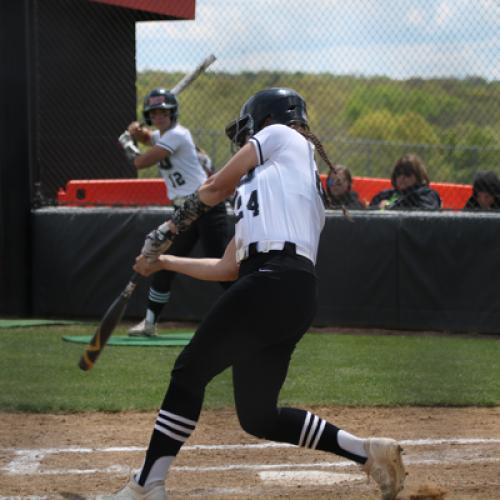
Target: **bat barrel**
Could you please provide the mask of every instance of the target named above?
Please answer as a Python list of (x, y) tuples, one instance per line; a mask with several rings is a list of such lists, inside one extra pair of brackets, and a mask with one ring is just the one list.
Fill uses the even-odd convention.
[(129, 300), (136, 286), (140, 275), (133, 273), (126, 287), (110, 306), (103, 317), (94, 335), (85, 349), (79, 361), (78, 366), (84, 371), (90, 370), (93, 366), (108, 340), (111, 335), (120, 321), (127, 306)]
[(81, 370), (86, 371), (92, 368), (95, 360), (90, 359), (90, 357), (86, 351), (81, 357), (78, 365)]
[(189, 85), (204, 71), (216, 60), (216, 57), (212, 54), (206, 58), (191, 72), (185, 75), (170, 91), (172, 94), (177, 95), (179, 94)]

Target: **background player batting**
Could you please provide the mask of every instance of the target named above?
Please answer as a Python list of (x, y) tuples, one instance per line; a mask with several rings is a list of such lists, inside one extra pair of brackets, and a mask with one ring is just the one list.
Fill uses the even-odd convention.
[[(166, 499), (165, 480), (170, 465), (195, 428), (201, 411), (205, 388), (212, 378), (232, 366), (236, 410), (242, 429), (257, 437), (335, 453), (358, 463), (379, 484), (383, 500), (394, 499), (403, 486), (405, 474), (399, 443), (389, 438), (358, 438), (306, 410), (276, 406), (295, 346), (310, 326), (316, 310), (316, 279), (314, 270), (320, 234), (324, 223), (324, 206), (312, 139), (323, 157), (325, 153), (318, 141), (308, 130), (306, 104), (301, 96), (291, 89), (271, 88), (257, 93), (243, 105), (240, 118), (233, 126), (233, 138), (243, 137), (240, 128), (245, 127), (252, 136), (218, 173), (208, 179), (171, 219), (149, 235), (133, 269), (145, 275), (160, 269), (174, 270), (205, 280), (237, 280), (219, 299), (199, 327), (190, 343), (179, 356), (172, 371), (170, 383), (157, 418), (142, 468), (113, 499)], [(236, 222), (235, 236), (228, 246), (222, 259), (192, 259), (165, 255), (157, 259), (167, 235), (173, 232), (182, 233), (200, 214), (223, 200), (237, 188), (235, 210)]]
[[(144, 100), (143, 116), (146, 123), (155, 127), (154, 131), (133, 121), (129, 126), (127, 132), (136, 140), (152, 147), (144, 153), (134, 157), (133, 164), (138, 170), (158, 164), (160, 173), (166, 183), (168, 195), (176, 208), (182, 206), (186, 197), (196, 191), (207, 178), (206, 158), (201, 158), (202, 154), (195, 146), (190, 131), (179, 123), (179, 105), (175, 94), (163, 88), (156, 88), (147, 94)], [(225, 203), (223, 199), (201, 217), (184, 233), (178, 237), (170, 248), (169, 253), (176, 255), (188, 255), (200, 238), (205, 254), (210, 257), (221, 257), (227, 242), (227, 221)], [(156, 336), (156, 324), (165, 305), (169, 301), (174, 272), (162, 271), (154, 275), (148, 294), (148, 304), (144, 320), (129, 330), (130, 336)]]

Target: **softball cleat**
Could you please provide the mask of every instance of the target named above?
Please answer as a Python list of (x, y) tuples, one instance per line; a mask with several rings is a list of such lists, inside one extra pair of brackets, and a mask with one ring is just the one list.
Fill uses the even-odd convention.
[(365, 441), (364, 447), (368, 457), (367, 461), (362, 467), (369, 477), (372, 477), (380, 487), (382, 500), (392, 500), (396, 499), (398, 494), (403, 488), (406, 475), (405, 469), (401, 457), (402, 449), (398, 442), (392, 439), (386, 438), (370, 438)]
[(162, 481), (156, 481), (147, 486), (143, 487), (136, 483), (134, 479), (132, 478), (125, 487), (113, 495), (98, 497), (98, 500), (167, 500), (165, 489), (165, 483)]
[(149, 322), (144, 319), (143, 321), (128, 330), (128, 336), (135, 337), (157, 337), (156, 328), (156, 324)]

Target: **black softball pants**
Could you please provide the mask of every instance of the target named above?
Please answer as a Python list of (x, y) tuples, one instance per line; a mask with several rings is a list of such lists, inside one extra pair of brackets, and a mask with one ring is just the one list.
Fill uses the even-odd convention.
[(335, 453), (363, 464), (367, 459), (340, 448), (337, 438), (339, 428), (302, 409), (277, 407), (279, 394), (286, 377), (291, 357), (297, 343), (310, 326), (315, 313), (317, 300), (316, 281), (312, 264), (302, 257), (285, 255), (279, 251), (250, 257), (241, 264), (239, 278), (218, 300), (203, 321), (189, 344), (178, 357), (172, 371), (170, 383), (157, 418), (138, 483), (144, 485), (153, 466), (160, 457), (175, 456), (194, 430), (201, 411), (206, 386), (215, 376), (227, 368), (232, 367), (236, 411), (242, 428), (256, 437)]
[(285, 255), (279, 251), (252, 257), (243, 262), (240, 269), (240, 277), (219, 299), (201, 324), (190, 343), (179, 356), (172, 371), (170, 385), (161, 408), (194, 421), (198, 419), (201, 409), (206, 385), (218, 374), (232, 366), (235, 402), (238, 418), (243, 429), (256, 436), (277, 441), (289, 441), (287, 430), (279, 422), (278, 396), (286, 377), (292, 353), (297, 343), (309, 327), (315, 314), (317, 298), (316, 281), (312, 263), (302, 257)]

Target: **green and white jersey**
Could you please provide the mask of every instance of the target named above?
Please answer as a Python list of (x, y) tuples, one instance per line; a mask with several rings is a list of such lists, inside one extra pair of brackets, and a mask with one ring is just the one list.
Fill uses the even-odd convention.
[(159, 163), (160, 174), (166, 182), (168, 195), (171, 200), (189, 195), (196, 191), (206, 180), (207, 176), (199, 161), (195, 145), (189, 130), (181, 125), (177, 124), (161, 135), (158, 130), (154, 131), (152, 137), (152, 143), (169, 151), (170, 155)]

